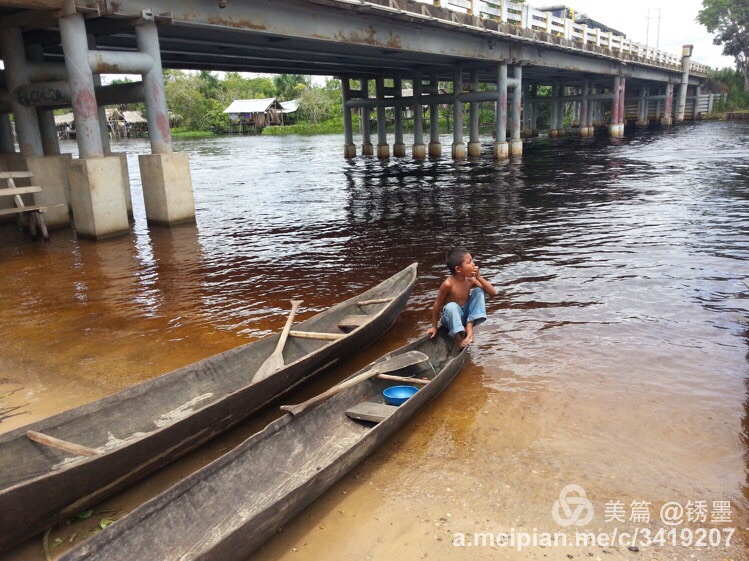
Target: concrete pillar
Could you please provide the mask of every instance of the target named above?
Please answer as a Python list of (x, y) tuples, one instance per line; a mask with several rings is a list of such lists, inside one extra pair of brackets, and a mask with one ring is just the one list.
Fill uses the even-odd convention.
[(624, 135), (624, 129), (626, 122), (626, 98), (625, 94), (626, 86), (626, 79), (623, 77), (621, 77), (620, 82), (620, 90), (619, 117), (618, 122), (619, 126), (618, 133), (619, 137)]
[[(430, 105), (430, 141), (428, 147), (428, 157), (437, 158), (441, 157), (441, 145), (439, 137), (439, 104), (435, 103)], [(439, 94), (439, 83), (437, 75), (432, 75), (430, 86), (430, 94), (435, 95)]]
[(350, 98), (350, 80), (349, 76), (343, 76), (341, 79), (343, 120), (344, 124), (344, 158), (349, 159), (356, 157), (356, 145), (354, 144), (353, 133), (352, 108), (346, 106), (346, 104)]
[(531, 99), (535, 101), (529, 105), (530, 113), (530, 124), (532, 131), (532, 136), (538, 136), (538, 119), (540, 108), (538, 101), (537, 89), (537, 85), (533, 84), (531, 87)]
[(636, 127), (641, 128), (645, 128), (649, 125), (648, 114), (648, 102), (647, 98), (648, 94), (648, 89), (647, 85), (643, 85), (640, 89), (639, 95), (638, 110), (638, 118), (636, 122)]
[[(73, 162), (71, 154), (46, 155), (42, 157), (26, 159), (26, 167), (34, 176), (33, 183), (42, 187), (42, 192), (33, 194), (34, 204), (49, 207), (45, 215), (45, 222), (49, 229), (69, 226), (71, 222), (70, 217), (72, 206), (71, 188), (68, 176), (68, 171)], [(55, 206), (60, 204), (64, 206)]]
[(690, 68), (690, 64), (693, 46), (691, 45), (683, 45), (682, 68), (683, 72), (678, 95), (678, 101), (676, 115), (676, 122), (683, 122), (685, 114)]
[(99, 239), (127, 233), (129, 228), (125, 190), (122, 180), (121, 160), (116, 157), (105, 157), (100, 126), (99, 113), (95, 95), (94, 82), (88, 59), (89, 53), (84, 16), (78, 13), (68, 13), (58, 19), (76, 126), (76, 138), (79, 149), (79, 159), (69, 163), (68, 172), (71, 206), (78, 236)]
[(590, 94), (590, 81), (584, 78), (581, 88), (580, 115), (580, 137), (584, 138), (592, 136), (592, 129), (589, 129), (589, 101), (588, 97)]
[(522, 66), (515, 66), (513, 69), (513, 76), (515, 85), (513, 91), (513, 99), (511, 115), (511, 136), (509, 146), (509, 151), (511, 156), (518, 156), (522, 155), (523, 149), (523, 144), (521, 136), (522, 95), (523, 91), (522, 82)]
[[(480, 157), (481, 153), (481, 144), (479, 138), (479, 106), (478, 102), (470, 102), (469, 106), (470, 110), (470, 116), (469, 114), (470, 123), (468, 151), (468, 156), (472, 158)], [(478, 91), (478, 70), (471, 70), (470, 75), (471, 91)]]
[(171, 140), (167, 105), (164, 87), (159, 40), (157, 27), (155, 22), (146, 20), (135, 26), (136, 39), (139, 51), (150, 56), (154, 62), (153, 67), (146, 73), (142, 75), (149, 130), (149, 138), (152, 154), (167, 154), (173, 151)]
[[(99, 105), (98, 111), (103, 151), (106, 156), (112, 154), (109, 134), (108, 123), (106, 112), (106, 107)], [(129, 174), (127, 180), (127, 186), (126, 199), (128, 203), (128, 215), (132, 219), (132, 206), (129, 187)], [(87, 34), (88, 49), (92, 51), (96, 49), (96, 42), (94, 34)], [(100, 74), (93, 74), (94, 88), (102, 87), (102, 83)]]
[(377, 105), (376, 108), (377, 130), (377, 135), (378, 141), (376, 154), (379, 159), (386, 159), (390, 157), (390, 149), (387, 141), (386, 116), (384, 101), (384, 77), (377, 77), (375, 81)]
[[(30, 81), (24, 43), (21, 30), (15, 27), (4, 28), (0, 34), (0, 51), (5, 67), (5, 74), (7, 87), (10, 92), (23, 85), (28, 85)], [(21, 155), (25, 157), (39, 157), (43, 155), (43, 150), (36, 109), (32, 107), (26, 107), (17, 102), (14, 96), (11, 96), (11, 108), (13, 112), (15, 125), (19, 143)]]
[(422, 93), (422, 80), (421, 76), (417, 71), (413, 78), (413, 93), (415, 102), (413, 107), (414, 115), (414, 143), (412, 149), (412, 154), (414, 159), (422, 160), (426, 158), (426, 147), (424, 143), (423, 116), (423, 106), (420, 101)]
[(71, 98), (76, 128), (76, 138), (81, 159), (100, 157), (104, 155), (100, 126), (98, 109), (94, 87), (93, 74), (90, 68), (88, 57), (88, 46), (84, 16), (78, 12), (59, 18), (59, 24), (69, 84), (71, 92)]
[[(394, 131), (395, 141), (393, 147), (393, 155), (396, 157), (406, 157), (406, 149), (403, 138), (402, 112), (403, 108), (397, 104), (394, 108)], [(397, 76), (394, 80), (395, 99), (400, 99), (402, 96), (402, 79)]]
[(15, 145), (13, 135), (12, 125), (9, 114), (5, 113), (0, 113), (0, 154), (15, 154)]
[(621, 77), (615, 76), (612, 91), (612, 98), (611, 121), (609, 127), (609, 133), (612, 138), (615, 138), (619, 136), (619, 124), (620, 106), (621, 100), (620, 91)]
[[(361, 151), (362, 155), (369, 156), (373, 155), (373, 146), (371, 142), (371, 112), (370, 108), (362, 108), (360, 115), (360, 125), (362, 137), (362, 144)], [(361, 79), (360, 82), (360, 89), (362, 93), (362, 98), (367, 100), (369, 93), (369, 80)]]
[(453, 97), (454, 125), (452, 151), (452, 159), (459, 160), (465, 159), (466, 155), (466, 147), (464, 142), (463, 129), (463, 102), (458, 99), (458, 95), (463, 92), (463, 75), (461, 67), (456, 67), (454, 72), (453, 89)]
[(508, 90), (508, 72), (507, 63), (499, 63), (498, 68), (497, 83), (498, 97), (495, 122), (496, 130), (496, 137), (493, 150), (495, 159), (502, 161), (509, 159), (509, 145), (507, 141), (507, 112)]
[(673, 124), (673, 102), (674, 84), (669, 82), (666, 86), (666, 90), (664, 106), (664, 114), (661, 120), (661, 125), (670, 126)]
[(149, 129), (149, 137), (152, 154), (139, 156), (139, 160), (147, 221), (151, 224), (171, 225), (195, 222), (195, 209), (188, 155), (184, 153), (173, 153), (163, 77), (158, 31), (155, 21), (145, 20), (135, 26), (136, 41), (140, 52), (149, 55), (153, 61), (153, 65), (147, 73), (142, 74)]

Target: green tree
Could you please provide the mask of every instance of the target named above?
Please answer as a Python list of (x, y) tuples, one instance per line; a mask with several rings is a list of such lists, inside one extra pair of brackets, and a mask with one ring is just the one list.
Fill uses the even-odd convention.
[(311, 82), (309, 78), (302, 75), (292, 74), (284, 74), (274, 76), (273, 81), (276, 91), (276, 96), (282, 101), (286, 101), (296, 99), (300, 96), (303, 90), (309, 86)]
[(716, 33), (713, 42), (717, 45), (723, 45), (723, 54), (733, 56), (736, 62), (736, 67), (742, 72), (744, 79), (744, 92), (749, 94), (749, 2), (745, 0), (702, 0), (703, 9), (698, 13), (697, 21), (706, 27), (710, 33)]

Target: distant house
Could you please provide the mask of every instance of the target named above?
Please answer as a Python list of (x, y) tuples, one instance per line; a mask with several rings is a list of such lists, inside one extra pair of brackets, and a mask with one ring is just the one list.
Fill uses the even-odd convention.
[[(139, 112), (116, 109), (106, 109), (107, 125), (110, 138), (119, 138), (142, 137), (147, 135), (148, 130), (147, 121)], [(76, 135), (75, 127), (74, 114), (71, 112), (59, 116), (55, 116), (55, 122), (58, 133), (58, 137), (63, 140), (74, 139)]]
[(147, 120), (139, 112), (117, 109), (107, 109), (106, 111), (108, 124), (111, 138), (120, 138), (141, 137), (146, 136), (148, 129)]
[(232, 132), (243, 133), (260, 132), (265, 127), (271, 125), (282, 125), (284, 110), (282, 103), (278, 102), (276, 98), (266, 98), (262, 99), (240, 100), (233, 101), (223, 112), (229, 115), (232, 122)]

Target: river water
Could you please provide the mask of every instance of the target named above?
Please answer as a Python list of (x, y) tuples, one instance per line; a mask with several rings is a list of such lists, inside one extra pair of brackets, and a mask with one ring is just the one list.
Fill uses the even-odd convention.
[[(130, 236), (97, 243), (77, 239), (69, 229), (53, 232), (50, 244), (33, 243), (9, 225), (0, 228), (1, 295), (0, 407), (15, 408), (0, 424), (0, 432), (92, 400), (180, 366), (280, 330), (291, 299), (303, 299), (302, 320), (417, 261), (420, 277), (408, 308), (390, 332), (359, 357), (297, 393), (310, 396), (387, 351), (423, 333), (429, 325), (429, 309), (445, 274), (444, 253), (451, 245), (466, 245), (499, 295), (488, 301), (488, 321), (478, 329), (468, 364), (454, 384), (417, 419), (266, 544), (252, 559), (461, 559), (597, 557), (633, 558), (627, 547), (509, 548), (462, 548), (452, 544), (457, 532), (559, 531), (551, 509), (566, 484), (583, 486), (596, 514), (586, 530), (718, 528), (724, 541), (730, 527), (739, 529), (730, 548), (662, 544), (642, 549), (653, 559), (746, 559), (743, 531), (748, 524), (747, 447), (749, 440), (748, 355), (749, 269), (749, 128), (741, 124), (712, 122), (637, 133), (620, 140), (538, 139), (526, 143), (522, 160), (493, 164), (489, 138), (480, 161), (344, 160), (339, 136), (213, 138), (176, 142), (176, 150), (190, 152), (198, 225), (169, 229), (146, 226), (136, 158), (149, 148), (137, 139), (113, 147), (128, 152), (136, 219)], [(103, 516), (116, 519), (153, 494), (228, 449), (277, 414), (272, 411), (98, 508), (90, 520), (55, 529), (51, 537), (76, 544)], [(41, 559), (39, 536), (0, 559)], [(661, 507), (671, 501), (683, 506), (683, 524), (669, 526), (661, 521)]]

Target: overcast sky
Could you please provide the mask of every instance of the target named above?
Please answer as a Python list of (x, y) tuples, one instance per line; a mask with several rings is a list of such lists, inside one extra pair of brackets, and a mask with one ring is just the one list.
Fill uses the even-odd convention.
[[(658, 33), (658, 7), (661, 15), (659, 49), (675, 54), (680, 54), (682, 45), (694, 44), (693, 60), (709, 65), (714, 68), (735, 67), (734, 58), (722, 56), (722, 46), (712, 45), (712, 36), (705, 28), (694, 20), (702, 7), (702, 0), (627, 0), (622, 2), (607, 0), (567, 0), (567, 6), (626, 34), (628, 38), (640, 43), (655, 46)], [(535, 7), (546, 6), (563, 3), (552, 0), (528, 0), (529, 4)], [(648, 42), (648, 13), (650, 14), (649, 37)]]

